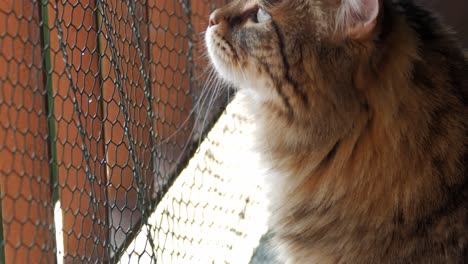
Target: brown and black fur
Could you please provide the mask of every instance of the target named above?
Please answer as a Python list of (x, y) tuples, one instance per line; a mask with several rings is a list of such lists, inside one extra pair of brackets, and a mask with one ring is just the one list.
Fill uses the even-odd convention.
[[(271, 172), (271, 226), (275, 233), (275, 243), (283, 260), (289, 263), (468, 263), (468, 62), (454, 35), (431, 14), (409, 1), (379, 1), (379, 13), (371, 27), (356, 32), (346, 30), (356, 20), (337, 22), (337, 14), (346, 0), (294, 0), (286, 1), (250, 0), (233, 2), (213, 14), (207, 40), (210, 56), (220, 75), (249, 95), (247, 100), (258, 126), (258, 148)], [(271, 15), (271, 21), (260, 23), (252, 15), (261, 7)]]

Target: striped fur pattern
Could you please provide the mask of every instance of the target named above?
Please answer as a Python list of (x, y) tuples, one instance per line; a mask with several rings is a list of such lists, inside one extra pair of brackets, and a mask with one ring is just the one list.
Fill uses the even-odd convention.
[(468, 63), (453, 34), (432, 15), (409, 1), (370, 0), (238, 0), (212, 13), (206, 36), (207, 47), (212, 63), (221, 77), (247, 94), (248, 105), (257, 122), (257, 147), (270, 171), (268, 180), (271, 184), (271, 226), (275, 234), (274, 244), (278, 249), (281, 259), (287, 263), (468, 263), (468, 109)]

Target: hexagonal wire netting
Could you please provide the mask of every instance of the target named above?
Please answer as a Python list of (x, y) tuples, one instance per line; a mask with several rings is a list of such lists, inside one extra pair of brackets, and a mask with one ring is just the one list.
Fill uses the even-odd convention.
[[(17, 263), (91, 262), (96, 263), (115, 263), (121, 258), (144, 226), (151, 225), (148, 220), (158, 204), (194, 152), (209, 123), (213, 123), (225, 105), (228, 97), (209, 94), (202, 91), (209, 79), (204, 70), (207, 62), (203, 52), (203, 33), (209, 12), (226, 1), (192, 0), (171, 1), (163, 0), (60, 0), (56, 1), (40, 0), (25, 1), (8, 0), (0, 2), (0, 176), (2, 224), (0, 262)], [(147, 232), (144, 240), (153, 250), (142, 250), (153, 260), (158, 259), (156, 247), (164, 252), (164, 245), (157, 233)], [(210, 114), (206, 114), (202, 105), (211, 108)]]

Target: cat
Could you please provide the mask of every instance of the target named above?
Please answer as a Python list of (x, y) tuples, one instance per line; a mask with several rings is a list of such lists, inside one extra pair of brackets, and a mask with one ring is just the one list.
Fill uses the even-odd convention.
[(271, 227), (274, 233), (273, 242), (283, 263), (468, 263), (468, 63), (454, 34), (433, 15), (410, 1), (372, 0), (240, 0), (231, 2), (211, 14), (205, 40), (210, 61), (220, 77), (246, 94), (246, 103), (256, 122), (256, 146), (269, 170), (267, 177), (271, 184)]

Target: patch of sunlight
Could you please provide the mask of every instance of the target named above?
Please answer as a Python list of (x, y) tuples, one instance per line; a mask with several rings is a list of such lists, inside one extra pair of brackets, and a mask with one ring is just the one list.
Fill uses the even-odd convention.
[[(262, 172), (258, 167), (259, 160), (258, 155), (251, 151), (253, 140), (251, 135), (255, 125), (248, 117), (242, 104), (242, 99), (239, 95), (230, 105), (204, 141), (195, 155), (159, 204), (156, 210), (138, 236), (129, 246), (119, 263), (156, 263), (155, 257), (159, 263), (248, 263), (262, 236), (267, 230), (268, 212)], [(156, 248), (152, 248), (149, 242), (152, 236)]]
[(54, 213), (55, 233), (56, 238), (57, 256), (57, 264), (63, 264), (64, 250), (63, 238), (62, 219), (62, 211), (60, 203), (60, 201), (58, 201), (55, 205), (54, 209)]

